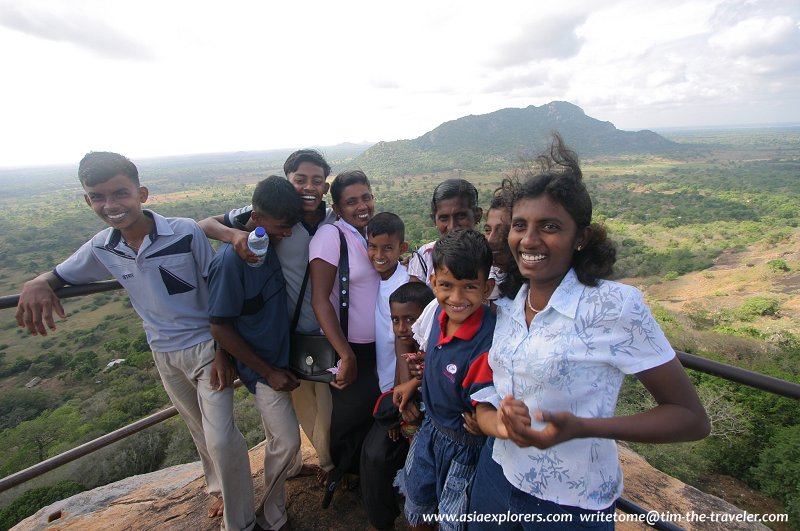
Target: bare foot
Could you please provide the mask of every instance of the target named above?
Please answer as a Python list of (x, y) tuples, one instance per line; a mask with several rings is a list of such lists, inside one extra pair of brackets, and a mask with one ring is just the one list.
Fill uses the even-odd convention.
[(221, 517), (224, 513), (224, 500), (221, 498), (217, 498), (215, 502), (209, 507), (207, 514), (209, 518)]
[(328, 477), (328, 471), (324, 470), (323, 468), (319, 467), (316, 472), (316, 479), (319, 485), (323, 487), (327, 485)]

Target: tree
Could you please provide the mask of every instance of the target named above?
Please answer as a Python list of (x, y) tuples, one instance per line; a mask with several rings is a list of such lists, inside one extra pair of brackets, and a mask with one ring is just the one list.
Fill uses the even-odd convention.
[(60, 407), (53, 411), (45, 411), (36, 418), (24, 422), (3, 432), (3, 438), (7, 439), (1, 447), (15, 450), (0, 466), (0, 470), (6, 475), (17, 471), (44, 460), (50, 456), (50, 451), (60, 445), (70, 446), (78, 439), (81, 427), (83, 422), (75, 406), (66, 405)]
[(65, 480), (50, 486), (37, 488), (29, 490), (6, 507), (0, 509), (0, 529), (8, 529), (15, 525), (22, 520), (33, 514), (39, 509), (52, 503), (69, 497), (84, 490), (84, 486), (73, 481)]

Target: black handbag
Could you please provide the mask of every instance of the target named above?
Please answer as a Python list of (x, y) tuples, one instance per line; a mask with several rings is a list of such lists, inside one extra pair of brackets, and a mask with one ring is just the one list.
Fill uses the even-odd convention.
[[(337, 366), (338, 355), (333, 347), (324, 335), (300, 333), (295, 331), (298, 323), (305, 292), (309, 278), (309, 265), (306, 270), (294, 313), (290, 331), (289, 369), (300, 379), (318, 382), (329, 383), (334, 380), (335, 375), (327, 369)], [(342, 232), (338, 229), (340, 241), (340, 259), (337, 273), (339, 278), (340, 300), (339, 307), (340, 325), (346, 339), (348, 328), (349, 285), (349, 262), (346, 241)]]

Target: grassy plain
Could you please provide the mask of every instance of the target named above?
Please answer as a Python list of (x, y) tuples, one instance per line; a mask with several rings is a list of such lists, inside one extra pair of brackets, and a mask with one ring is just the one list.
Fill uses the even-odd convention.
[[(616, 277), (641, 288), (675, 348), (800, 382), (800, 128), (669, 132), (664, 135), (687, 146), (682, 155), (671, 158), (638, 156), (602, 157), (582, 161), (584, 177), (595, 204), (595, 219), (604, 223), (619, 247)], [(58, 331), (45, 338), (28, 336), (15, 326), (13, 309), (4, 310), (0, 322), (0, 445), (0, 453), (12, 456), (0, 470), (1, 476), (115, 428), (167, 403), (141, 341), (141, 325), (123, 293), (107, 293), (66, 301), (69, 319), (58, 322)], [(692, 445), (636, 446), (637, 450), (666, 471), (712, 492), (722, 473), (743, 490), (745, 484), (779, 500), (800, 521), (800, 493), (784, 495), (769, 481), (787, 467), (780, 458), (784, 446), (800, 445), (800, 406), (785, 399), (769, 399), (700, 375), (692, 375), (716, 417), (715, 436)], [(0, 295), (17, 293), (25, 280), (54, 266), (104, 226), (84, 204), (74, 168), (0, 170)], [(281, 174), (279, 158), (234, 157), (141, 161), (141, 182), (151, 188), (149, 206), (163, 215), (201, 218), (247, 204), (255, 182), (272, 173)], [(379, 211), (394, 211), (404, 219), (411, 248), (436, 238), (429, 211), (431, 189), (443, 179), (462, 176), (477, 185), (484, 207), (505, 174), (457, 170), (410, 176), (371, 176)], [(128, 456), (145, 449), (155, 456), (151, 468), (194, 458), (192, 444), (178, 422), (159, 432), (159, 443), (132, 443)], [(25, 436), (45, 417), (51, 424), (56, 412), (80, 426), (62, 431), (59, 439), (42, 442)], [(243, 397), (238, 419), (251, 442), (258, 442), (259, 426), (248, 400)], [(115, 471), (91, 479), (85, 486), (144, 471), (115, 453)], [(633, 380), (624, 387), (619, 411), (635, 411), (644, 399)], [(138, 360), (133, 365), (102, 373), (104, 365), (117, 356)], [(22, 386), (36, 375), (44, 378), (38, 388), (26, 390)], [(347, 168), (348, 156), (337, 157), (334, 172)]]

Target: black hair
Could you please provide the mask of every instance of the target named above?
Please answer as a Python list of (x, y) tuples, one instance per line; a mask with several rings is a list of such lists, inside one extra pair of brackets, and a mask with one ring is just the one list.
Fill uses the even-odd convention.
[(381, 212), (373, 217), (369, 222), (367, 229), (368, 236), (377, 236), (385, 234), (399, 238), (401, 243), (405, 241), (405, 226), (401, 218), (396, 214), (389, 212)]
[(253, 209), (262, 214), (267, 215), (277, 220), (281, 220), (291, 225), (296, 224), (303, 216), (302, 200), (289, 181), (276, 175), (271, 175), (257, 184), (253, 194), (252, 201)]
[(417, 303), (422, 310), (436, 297), (428, 285), (420, 282), (409, 282), (398, 287), (389, 297), (389, 303)]
[[(494, 210), (499, 210), (507, 212), (510, 221), (513, 201), (513, 195), (511, 185), (513, 182), (512, 178), (505, 177), (498, 188), (494, 190), (487, 213), (486, 220), (488, 224), (489, 211)], [(500, 253), (494, 260), (494, 264), (505, 273), (509, 269), (510, 265), (514, 260), (509, 247), (507, 239), (510, 229), (510, 223), (504, 226), (501, 234), (502, 242)]]
[[(505, 183), (513, 197), (513, 205), (522, 199), (535, 198), (545, 195), (564, 208), (576, 224), (578, 232), (590, 228), (589, 240), (582, 243), (581, 251), (574, 251), (572, 265), (580, 282), (588, 286), (596, 286), (599, 279), (608, 278), (613, 272), (613, 266), (616, 260), (616, 248), (613, 242), (608, 239), (606, 231), (601, 225), (592, 222), (592, 201), (582, 179), (582, 174), (576, 153), (568, 148), (558, 133), (553, 133), (553, 140), (549, 153), (536, 157), (539, 173), (527, 172), (525, 182), (511, 182)], [(511, 266), (506, 282), (500, 285), (500, 290), (503, 295), (513, 298), (525, 281), (514, 262)]]
[(513, 203), (513, 178), (509, 177), (505, 177), (498, 188), (494, 190), (488, 209), (507, 209), (510, 213)]
[(130, 179), (138, 188), (140, 185), (137, 167), (126, 157), (120, 154), (112, 152), (88, 152), (79, 163), (78, 175), (80, 181), (83, 186), (94, 186), (100, 183), (104, 183), (120, 174), (124, 175)]
[(456, 198), (461, 198), (473, 212), (476, 218), (479, 210), (478, 201), (478, 192), (474, 185), (468, 181), (463, 179), (449, 179), (440, 183), (434, 190), (431, 201), (431, 218), (435, 223), (437, 206), (439, 202), (449, 199)]
[(341, 194), (346, 187), (355, 184), (365, 184), (371, 191), (371, 185), (365, 173), (360, 170), (350, 170), (338, 174), (333, 181), (330, 188), (330, 191), (334, 204), (337, 204), (341, 198)]
[(331, 167), (320, 152), (314, 149), (302, 149), (291, 153), (284, 163), (284, 172), (287, 178), (292, 173), (296, 172), (300, 164), (307, 162), (322, 168), (325, 177), (330, 176)]
[(446, 266), (456, 279), (487, 279), (492, 265), (492, 252), (483, 234), (471, 229), (461, 229), (448, 233), (435, 242), (432, 254), (434, 272)]

